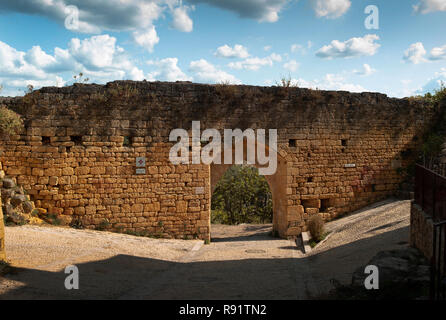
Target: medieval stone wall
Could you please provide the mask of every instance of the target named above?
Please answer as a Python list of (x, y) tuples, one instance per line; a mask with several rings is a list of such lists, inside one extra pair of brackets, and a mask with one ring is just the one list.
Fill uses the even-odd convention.
[[(4, 170), (7, 176), (13, 177), (28, 190), (37, 207), (46, 208), (48, 214), (57, 216), (64, 222), (116, 231), (144, 231), (152, 235), (165, 237), (210, 239), (211, 178), (218, 170), (218, 165), (172, 165), (168, 158), (173, 143), (169, 142), (170, 130), (177, 128), (191, 130), (192, 120), (201, 121), (201, 129), (278, 129), (279, 173), (267, 179), (273, 192), (274, 210), (274, 227), (281, 237), (293, 237), (305, 230), (305, 222), (313, 214), (322, 213), (327, 220), (392, 195), (398, 189), (401, 178), (397, 171), (411, 162), (412, 150), (420, 143), (422, 134), (435, 116), (434, 110), (419, 101), (391, 99), (384, 95), (375, 93), (356, 94), (292, 88), (209, 85), (186, 83), (153, 83), (124, 81), (100, 85), (78, 85), (62, 88), (45, 88), (21, 98), (4, 99), (0, 101), (23, 116), (26, 126), (25, 131), (2, 142)], [(146, 175), (136, 175), (135, 157), (147, 157)]]
[[(2, 205), (1, 196), (0, 198), (0, 261), (4, 261), (6, 259), (5, 246), (5, 236), (4, 221), (3, 216)], [(2, 169), (2, 164), (0, 161), (0, 172)]]

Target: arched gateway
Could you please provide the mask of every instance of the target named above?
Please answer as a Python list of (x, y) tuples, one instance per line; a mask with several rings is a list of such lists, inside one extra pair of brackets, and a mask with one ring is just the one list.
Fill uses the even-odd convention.
[(397, 169), (411, 164), (411, 151), (421, 142), (419, 138), (435, 116), (435, 110), (424, 105), (422, 101), (392, 99), (377, 93), (331, 92), (296, 88), (262, 87), (176, 83), (118, 81), (104, 85), (77, 85), (61, 88), (44, 88), (20, 98), (1, 98), (0, 102), (21, 114), (25, 121), (24, 131), (1, 142), (3, 167), (7, 175), (16, 179), (28, 192), (38, 207), (44, 208), (67, 224), (76, 223), (88, 228), (101, 226), (117, 232), (140, 231), (164, 237), (209, 239), (211, 188), (228, 166), (217, 164), (171, 164), (169, 154), (174, 143), (168, 141), (172, 130), (180, 128), (190, 133), (192, 121), (200, 121), (202, 128), (227, 129), (277, 129), (278, 166), (276, 174), (267, 177), (274, 199), (274, 227), (282, 237), (293, 237), (300, 234), (311, 215), (320, 213), (327, 220), (392, 195), (398, 188), (402, 178)]

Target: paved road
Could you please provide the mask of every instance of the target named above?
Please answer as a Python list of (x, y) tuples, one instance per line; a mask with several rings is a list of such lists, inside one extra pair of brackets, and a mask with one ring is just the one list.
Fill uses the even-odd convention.
[[(327, 225), (327, 229), (333, 231), (331, 237), (309, 255), (304, 255), (291, 240), (272, 239), (269, 235), (270, 225), (255, 226), (245, 225), (235, 227), (213, 226), (213, 242), (208, 246), (199, 241), (163, 240), (143, 238), (104, 232), (77, 230), (64, 228), (28, 226), (8, 227), (6, 231), (6, 244), (9, 259), (15, 268), (14, 272), (0, 279), (0, 299), (70, 299), (74, 298), (91, 299), (307, 299), (331, 288), (330, 280), (334, 278), (345, 283), (349, 282), (353, 271), (380, 251), (407, 245), (410, 204), (406, 201), (387, 201)], [(74, 264), (78, 266), (80, 274), (80, 289), (68, 291), (64, 287), (64, 267)]]

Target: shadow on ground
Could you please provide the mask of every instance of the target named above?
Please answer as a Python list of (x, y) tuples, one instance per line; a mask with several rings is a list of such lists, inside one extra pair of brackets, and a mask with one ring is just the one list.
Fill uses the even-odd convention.
[[(332, 288), (330, 280), (335, 279), (343, 283), (350, 283), (353, 272), (360, 266), (366, 264), (378, 251), (396, 248), (403, 248), (407, 245), (401, 245), (408, 236), (408, 228), (406, 227), (358, 241), (307, 257), (280, 259), (251, 259), (228, 261), (214, 261), (179, 263), (122, 255), (116, 256), (110, 259), (77, 265), (80, 273), (80, 290), (65, 290), (64, 283), (66, 275), (63, 270), (59, 272), (51, 272), (29, 269), (16, 269), (4, 278), (0, 278), (0, 287), (4, 293), (0, 295), (0, 299), (212, 299), (291, 299), (306, 298), (326, 292)], [(23, 283), (22, 287), (6, 290), (4, 286), (9, 281), (17, 281)]]

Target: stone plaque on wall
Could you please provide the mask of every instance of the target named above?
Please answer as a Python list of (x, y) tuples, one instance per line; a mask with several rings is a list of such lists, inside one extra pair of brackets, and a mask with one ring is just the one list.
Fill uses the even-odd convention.
[(205, 187), (196, 187), (195, 190), (195, 194), (197, 195), (201, 195), (205, 193), (204, 188)]
[(137, 157), (136, 160), (136, 167), (139, 168), (145, 168), (146, 166), (146, 158), (144, 157)]

